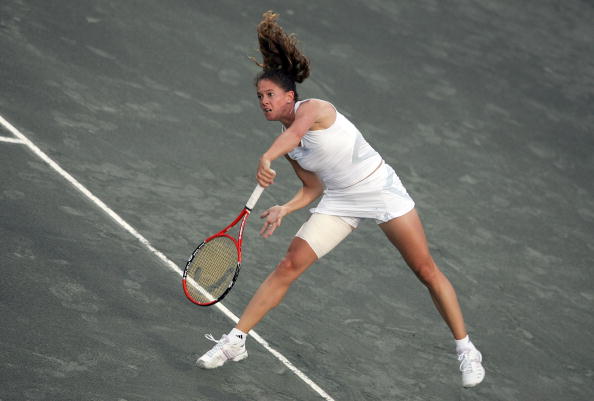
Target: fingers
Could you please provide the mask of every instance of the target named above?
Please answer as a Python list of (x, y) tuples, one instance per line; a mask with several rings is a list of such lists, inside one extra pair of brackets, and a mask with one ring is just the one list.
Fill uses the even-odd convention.
[(261, 230), (260, 229), (260, 234), (263, 235), (269, 231), (271, 230), (273, 231), (269, 233), (271, 234), (279, 225), (280, 227), (280, 220), (282, 219), (276, 218), (268, 218), (264, 223)]
[(265, 188), (266, 188), (273, 184), (273, 182), (272, 180), (268, 180), (261, 178), (258, 176), (256, 177), (258, 184)]
[(271, 169), (259, 168), (256, 177), (257, 180), (260, 185), (265, 188), (273, 184), (276, 173), (275, 171)]
[(260, 231), (260, 235), (265, 238), (267, 238), (271, 236), (274, 232), (280, 225), (280, 220), (276, 220), (278, 221), (270, 222), (266, 221)]
[(257, 171), (256, 178), (260, 186), (265, 187), (265, 188), (273, 184), (276, 173), (273, 169), (270, 168), (270, 160), (264, 159), (266, 158), (261, 158), (258, 167)]
[(260, 235), (266, 238), (270, 237), (274, 232), (281, 224), (283, 218), (276, 215), (270, 216), (269, 211), (266, 211), (267, 216), (262, 216), (262, 218), (267, 217), (267, 218), (262, 227), (260, 231)]
[(270, 237), (274, 232), (281, 224), (283, 218), (287, 213), (286, 207), (282, 206), (276, 205), (263, 212), (259, 218), (266, 219), (260, 231), (260, 235), (266, 238)]

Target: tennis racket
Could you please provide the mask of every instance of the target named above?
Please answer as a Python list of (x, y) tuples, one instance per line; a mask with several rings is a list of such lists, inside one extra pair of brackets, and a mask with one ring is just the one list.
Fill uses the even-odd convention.
[[(222, 300), (229, 292), (237, 280), (240, 269), (242, 257), (242, 245), (243, 233), (246, 222), (252, 210), (263, 191), (264, 187), (257, 185), (240, 214), (226, 228), (204, 240), (194, 251), (187, 262), (184, 271), (182, 281), (183, 289), (186, 296), (193, 303), (202, 306), (210, 306)], [(239, 223), (239, 229), (237, 237), (233, 237), (227, 232)]]

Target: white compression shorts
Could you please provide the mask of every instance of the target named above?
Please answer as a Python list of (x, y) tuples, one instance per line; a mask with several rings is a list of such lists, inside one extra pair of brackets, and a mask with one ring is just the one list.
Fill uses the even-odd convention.
[(301, 227), (295, 236), (301, 238), (307, 242), (316, 254), (319, 259), (325, 255), (333, 249), (353, 231), (355, 227), (347, 222), (344, 218), (337, 216), (317, 213), (313, 213), (310, 217)]

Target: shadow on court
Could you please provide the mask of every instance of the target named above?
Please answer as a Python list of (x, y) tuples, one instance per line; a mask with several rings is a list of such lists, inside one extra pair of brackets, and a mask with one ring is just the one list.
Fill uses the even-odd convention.
[[(335, 400), (460, 400), (567, 401), (592, 399), (594, 384), (593, 310), (594, 162), (594, 5), (587, 1), (496, 2), (459, 0), (403, 2), (273, 2), (107, 1), (45, 2), (6, 0), (0, 4), (0, 114), (180, 267), (199, 240), (219, 229), (241, 210), (255, 183), (256, 162), (280, 128), (262, 119), (252, 85), (257, 68), (247, 57), (258, 55), (255, 28), (262, 12), (274, 8), (287, 31), (296, 32), (312, 65), (312, 77), (300, 87), (300, 96), (328, 99), (353, 121), (400, 176), (417, 203), (435, 258), (457, 289), (472, 338), (484, 354), (487, 376), (483, 384), (472, 390), (461, 389), (452, 340), (426, 292), (374, 224), (368, 221), (299, 280), (281, 305), (260, 324), (256, 331)], [(318, 400), (322, 397), (252, 339), (248, 342), (249, 359), (212, 372), (194, 368), (195, 357), (212, 346), (202, 335), (227, 333), (233, 323), (216, 309), (195, 307), (182, 296), (180, 276), (22, 144), (0, 140), (0, 262), (3, 270), (0, 288), (0, 400)], [(239, 315), (255, 289), (282, 256), (293, 234), (307, 217), (307, 209), (288, 216), (272, 239), (259, 238), (258, 213), (291, 197), (299, 184), (287, 163), (279, 159), (277, 183), (264, 193), (245, 232), (246, 256), (238, 283), (223, 304)], [(0, 138), (16, 138), (4, 126)]]

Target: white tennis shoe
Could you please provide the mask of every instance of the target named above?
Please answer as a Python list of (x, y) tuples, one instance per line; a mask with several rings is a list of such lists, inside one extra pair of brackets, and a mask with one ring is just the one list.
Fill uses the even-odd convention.
[(485, 376), (485, 370), (482, 365), (482, 355), (478, 350), (474, 349), (463, 352), (457, 356), (460, 363), (460, 370), (462, 374), (462, 381), (463, 387), (468, 388), (473, 387), (482, 382)]
[(245, 342), (238, 338), (234, 338), (233, 336), (223, 335), (220, 340), (216, 340), (210, 333), (204, 336), (217, 344), (213, 348), (196, 360), (196, 364), (200, 367), (207, 369), (211, 369), (219, 367), (229, 360), (237, 362), (249, 357), (245, 346)]

